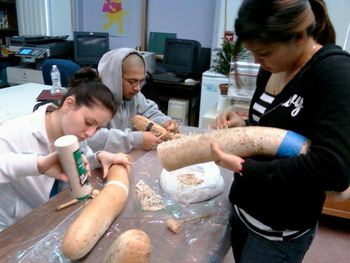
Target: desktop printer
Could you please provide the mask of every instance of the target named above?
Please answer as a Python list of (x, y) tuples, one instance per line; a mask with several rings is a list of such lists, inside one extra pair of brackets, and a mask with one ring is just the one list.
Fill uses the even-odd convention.
[(67, 41), (68, 35), (60, 36), (47, 36), (37, 35), (29, 36), (23, 35), (25, 36), (11, 36), (10, 41), (9, 50), (16, 54), (15, 56), (21, 57), (21, 62), (26, 63), (36, 63), (35, 68), (40, 68), (42, 63), (45, 58), (53, 57), (60, 58), (65, 58), (72, 57), (74, 52), (73, 47), (73, 41)]
[(74, 57), (74, 48), (73, 41), (66, 40), (69, 35), (61, 36), (49, 36), (35, 35), (29, 36), (23, 35), (25, 36), (11, 36), (10, 41), (9, 50), (15, 54), (16, 56), (21, 58), (21, 62), (15, 66), (6, 68), (7, 74), (7, 80), (10, 85), (20, 84), (30, 82), (43, 84), (44, 83), (41, 70), (42, 65), (45, 60), (49, 58), (61, 58), (65, 59)]

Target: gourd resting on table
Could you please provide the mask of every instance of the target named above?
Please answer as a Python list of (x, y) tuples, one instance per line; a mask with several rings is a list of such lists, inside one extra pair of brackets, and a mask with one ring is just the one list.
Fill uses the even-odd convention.
[(107, 182), (97, 197), (84, 207), (79, 215), (67, 229), (64, 235), (62, 243), (62, 251), (64, 256), (72, 260), (80, 259), (88, 253), (95, 245), (124, 207), (128, 198), (129, 186), (128, 173), (126, 168), (122, 165), (113, 165), (109, 170), (107, 177)]
[(152, 248), (151, 245), (151, 241), (148, 235), (143, 231), (139, 229), (131, 229), (124, 232), (120, 235), (116, 239), (109, 248), (104, 259), (103, 263), (149, 263), (151, 258), (151, 252)]
[[(210, 146), (211, 142), (217, 142), (224, 152), (234, 154), (244, 158), (256, 156), (268, 156), (281, 158), (295, 156), (306, 153), (311, 143), (307, 138), (294, 132), (278, 128), (257, 126), (251, 126), (247, 127), (237, 127), (224, 129), (214, 130), (194, 135), (184, 136), (178, 139), (164, 142), (158, 145), (157, 152), (160, 161), (164, 168), (170, 171), (194, 164), (202, 163), (212, 161), (216, 161), (212, 155)], [(345, 199), (350, 197), (350, 187), (345, 191), (336, 195), (337, 198)]]

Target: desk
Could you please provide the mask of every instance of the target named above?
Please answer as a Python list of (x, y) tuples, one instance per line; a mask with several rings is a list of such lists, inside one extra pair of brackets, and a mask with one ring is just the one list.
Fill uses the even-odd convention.
[(52, 87), (47, 85), (32, 83), (23, 84), (0, 89), (0, 125), (5, 121), (11, 119), (24, 115), (29, 114), (33, 111), (33, 107), (36, 103), (36, 99), (41, 92), (45, 89), (49, 89)]
[[(130, 181), (130, 193), (127, 203), (122, 211), (93, 249), (81, 262), (101, 262), (108, 248), (119, 234), (131, 228), (139, 228), (145, 231), (150, 236), (152, 243), (151, 263), (184, 262), (221, 262), (228, 248), (228, 220), (231, 210), (231, 206), (227, 198), (232, 179), (232, 173), (227, 170), (221, 168), (225, 182), (226, 188), (224, 193), (208, 201), (190, 205), (186, 207), (175, 202), (160, 189), (159, 182), (159, 176), (162, 168), (159, 162), (155, 151), (136, 151), (131, 153), (134, 161)], [(55, 211), (56, 206), (65, 202), (70, 199), (69, 193), (64, 191), (42, 206), (38, 208), (18, 222), (0, 233), (0, 262), (71, 262), (62, 256), (60, 249), (61, 242), (65, 229), (79, 215), (83, 202), (59, 211)], [(155, 212), (143, 212), (134, 192), (135, 186), (140, 179), (149, 185), (161, 195), (166, 204), (166, 209)], [(166, 228), (165, 221), (175, 214), (189, 217), (208, 212), (216, 212), (208, 221), (187, 223), (182, 233), (175, 235)]]
[(169, 99), (173, 98), (177, 98), (184, 99), (189, 101), (188, 118), (189, 126), (193, 126), (198, 127), (199, 115), (199, 104), (201, 88), (201, 85), (199, 81), (195, 83), (188, 83), (182, 82), (178, 83), (165, 81), (153, 80), (149, 85), (149, 89), (153, 90), (153, 94), (146, 89), (148, 88), (142, 90), (142, 93), (148, 98), (153, 100), (158, 103), (160, 110), (165, 114), (167, 114), (168, 107), (168, 103)]

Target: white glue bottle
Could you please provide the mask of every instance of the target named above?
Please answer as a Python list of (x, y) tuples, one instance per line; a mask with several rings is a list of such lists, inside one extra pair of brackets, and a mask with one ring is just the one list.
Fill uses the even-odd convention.
[(79, 143), (77, 137), (73, 135), (65, 135), (55, 140), (54, 144), (56, 148), (61, 165), (64, 171), (69, 179), (69, 183), (72, 196), (82, 201), (90, 197), (92, 190), (91, 184), (89, 183), (88, 176), (82, 156)]

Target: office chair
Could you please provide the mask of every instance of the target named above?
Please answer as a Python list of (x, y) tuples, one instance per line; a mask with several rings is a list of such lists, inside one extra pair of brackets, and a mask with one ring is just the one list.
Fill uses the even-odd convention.
[[(80, 68), (80, 66), (76, 63), (70, 60), (62, 59), (47, 59), (42, 65), (42, 73), (45, 85), (52, 85), (51, 76), (50, 72), (51, 74), (52, 65), (57, 65), (58, 68), (60, 72), (61, 79), (61, 83), (62, 87), (68, 87), (70, 79), (74, 76), (74, 75)], [(41, 106), (48, 103), (53, 103), (57, 104), (58, 102), (57, 100), (53, 99), (54, 100), (46, 99), (44, 100), (38, 101), (38, 103), (34, 105), (33, 110), (34, 111), (40, 107)]]
[(76, 63), (70, 60), (64, 59), (47, 59), (42, 65), (42, 73), (44, 81), (44, 84), (48, 85), (52, 85), (51, 76), (50, 74), (51, 72), (52, 65), (57, 65), (58, 68), (60, 72), (61, 78), (61, 83), (62, 87), (68, 87), (69, 81), (80, 68), (80, 66)]

